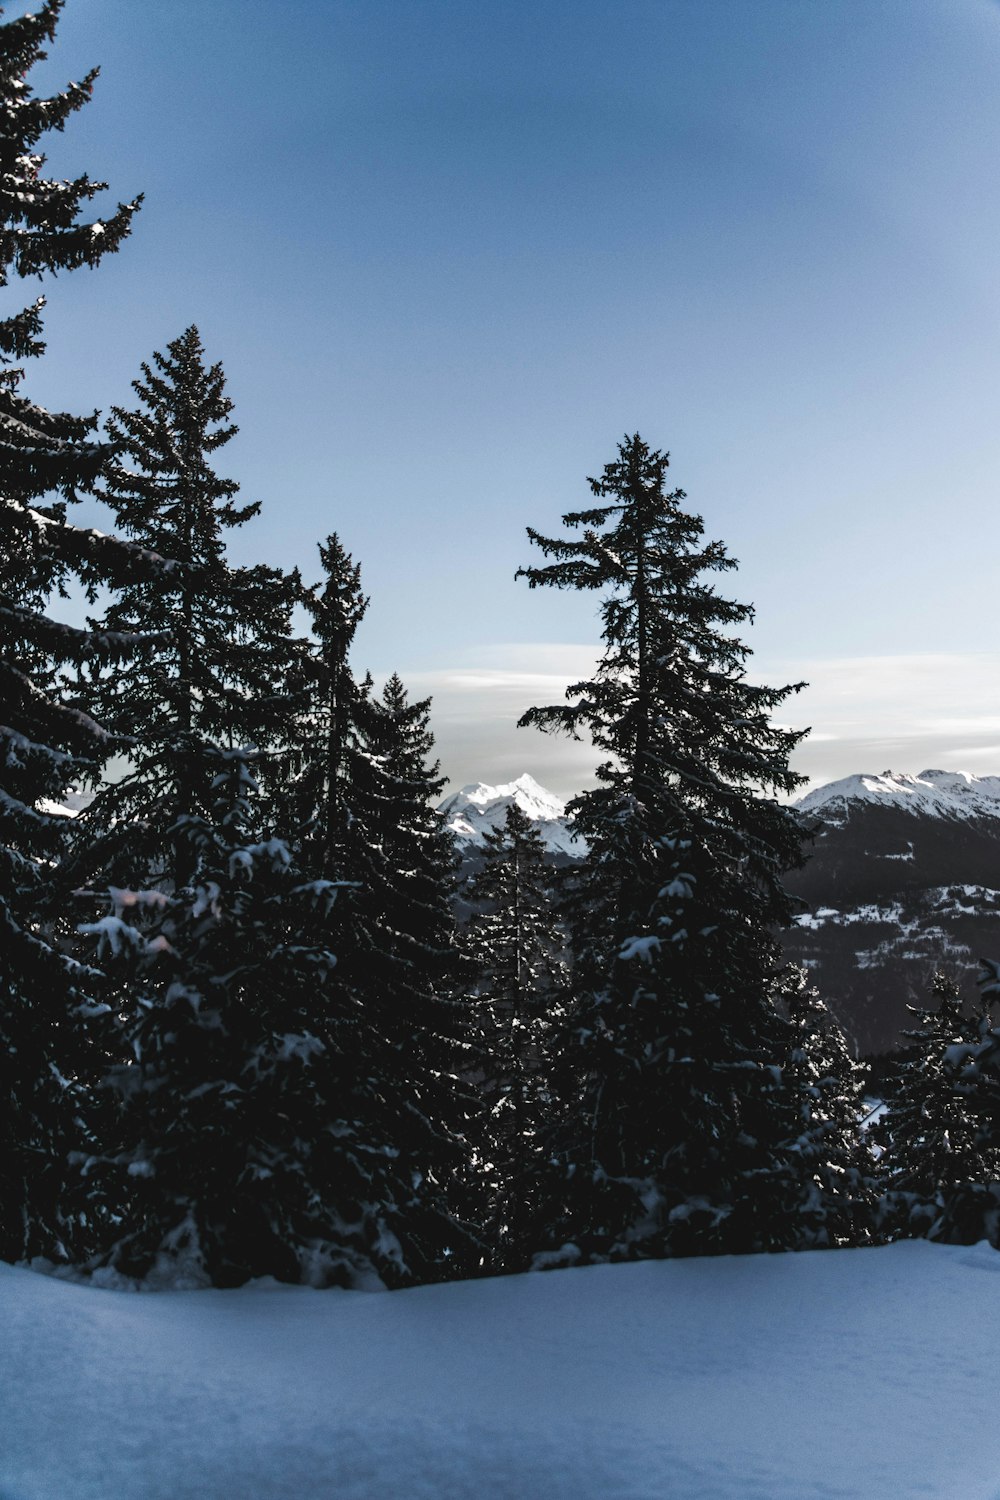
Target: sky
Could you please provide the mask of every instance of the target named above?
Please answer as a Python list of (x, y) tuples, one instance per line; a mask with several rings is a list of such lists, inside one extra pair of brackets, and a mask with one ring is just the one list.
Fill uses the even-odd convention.
[(755, 607), (750, 673), (762, 682), (810, 682), (784, 709), (784, 722), (812, 730), (793, 763), (813, 784), (856, 772), (940, 768), (1000, 773), (1000, 669), (994, 561), (1000, 525), (1000, 6), (992, 0), (395, 0), (225, 0), (68, 0), (49, 59), (30, 79), (39, 92), (101, 66), (93, 101), (45, 144), (52, 174), (106, 177), (112, 201), (146, 193), (131, 239), (99, 266), (46, 284), (48, 352), (29, 378), (34, 399), (71, 412), (127, 404), (140, 363), (194, 322), (226, 371), (241, 433), (218, 457), (263, 512), (232, 539), (231, 557), (318, 570), (316, 543), (334, 529), (360, 565), (371, 606), (357, 638), (356, 665), (430, 695), (442, 768), (455, 785), (531, 775), (564, 796), (591, 782), (591, 750), (513, 726), (528, 705), (556, 701), (597, 659), (596, 598), (529, 588), (513, 574), (534, 560), (525, 527), (553, 534), (629, 431), (670, 452), (672, 479), (741, 564), (720, 586)]

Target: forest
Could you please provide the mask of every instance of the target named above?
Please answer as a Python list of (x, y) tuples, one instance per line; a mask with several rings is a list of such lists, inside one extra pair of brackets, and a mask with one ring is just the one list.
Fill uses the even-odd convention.
[[(489, 842), (481, 869), (460, 889), (457, 853), (435, 809), (441, 790), (426, 699), (412, 698), (396, 674), (380, 690), (351, 663), (356, 632), (369, 607), (360, 566), (335, 532), (318, 539), (315, 577), (227, 560), (227, 539), (259, 511), (220, 470), (236, 428), (222, 364), (191, 325), (137, 362), (131, 397), (98, 418), (47, 411), (31, 398), (31, 372), (45, 356), (42, 296), (0, 320), (0, 696), (0, 1088), (0, 1259), (228, 1288), (264, 1276), (315, 1287), (386, 1288), (602, 1262), (850, 1247), (920, 1237), (959, 1245), (1000, 1238), (1000, 1093), (1000, 964), (988, 964), (976, 1013), (941, 979), (874, 1092), (807, 975), (783, 962), (778, 935), (796, 911), (782, 878), (809, 856), (806, 830), (788, 800), (802, 780), (789, 764), (801, 735), (775, 721), (800, 684), (770, 688), (751, 682), (741, 633), (753, 614), (718, 585), (736, 564), (668, 480), (669, 454), (629, 434), (590, 485), (583, 508), (531, 532), (521, 579), (529, 587), (595, 591), (603, 628), (599, 666), (560, 703), (531, 707), (524, 724), (590, 741), (600, 755), (596, 788), (577, 795), (568, 811), (590, 854), (570, 870), (553, 869), (530, 822), (514, 809)], [(141, 198), (89, 221), (88, 206), (106, 183), (46, 178), (39, 143), (86, 105), (96, 75), (41, 99), (25, 80), (54, 34), (62, 0), (0, 25), (2, 284), (74, 272), (124, 248)], [(112, 535), (73, 524), (73, 504), (97, 495), (116, 518)], [(68, 599), (87, 600), (87, 624), (66, 620)]]

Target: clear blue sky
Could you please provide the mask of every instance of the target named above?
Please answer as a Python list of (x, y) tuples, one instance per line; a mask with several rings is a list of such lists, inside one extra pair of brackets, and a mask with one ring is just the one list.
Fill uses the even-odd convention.
[(755, 671), (772, 681), (806, 677), (814, 684), (788, 717), (817, 731), (799, 763), (813, 777), (932, 764), (1000, 772), (1000, 673), (994, 560), (1000, 527), (1000, 8), (991, 0), (391, 0), (69, 0), (39, 88), (102, 66), (94, 101), (48, 142), (51, 169), (108, 177), (114, 196), (148, 195), (133, 235), (115, 258), (47, 286), (49, 355), (30, 380), (36, 398), (68, 410), (127, 403), (138, 364), (194, 320), (228, 374), (242, 433), (222, 456), (264, 515), (240, 534), (234, 555), (315, 569), (315, 540), (335, 528), (361, 564), (372, 607), (359, 639), (358, 663), (434, 693), (443, 766), (456, 781), (504, 779), (526, 768), (563, 793), (581, 782), (587, 761), (510, 720), (582, 667), (597, 640), (593, 600), (529, 590), (512, 575), (529, 557), (524, 526), (552, 529), (630, 430), (671, 451), (676, 482), (742, 564), (724, 586), (756, 605)]

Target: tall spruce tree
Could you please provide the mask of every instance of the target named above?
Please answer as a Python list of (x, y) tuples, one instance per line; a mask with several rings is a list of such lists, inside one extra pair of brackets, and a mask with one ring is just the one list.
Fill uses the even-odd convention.
[(457, 942), (454, 909), (457, 859), (452, 840), (433, 807), (444, 784), (430, 758), (429, 700), (411, 701), (398, 675), (392, 675), (379, 698), (365, 693), (352, 766), (344, 869), (359, 888), (351, 910), (351, 931), (342, 937), (344, 974), (387, 1044), (379, 1067), (386, 1108), (387, 1132), (399, 1151), (397, 1171), (418, 1186), (411, 1221), (398, 1233), (419, 1279), (434, 1279), (477, 1269), (482, 1252), (470, 1227), (479, 1212), (470, 1159), (478, 1112), (470, 1087), (461, 1080), (474, 1069), (473, 1029), (464, 995), (464, 961)]
[(123, 534), (177, 566), (165, 569), (153, 584), (122, 589), (106, 612), (99, 628), (122, 632), (162, 632), (161, 644), (127, 675), (97, 672), (84, 680), (82, 699), (113, 730), (133, 738), (125, 771), (105, 780), (81, 823), (81, 839), (108, 881), (128, 885), (161, 877), (185, 884), (190, 850), (178, 820), (209, 812), (211, 764), (201, 753), (206, 747), (270, 746), (285, 742), (291, 711), (286, 685), (299, 657), (290, 632), (291, 611), (299, 592), (298, 580), (268, 566), (232, 567), (225, 556), (226, 533), (257, 515), (260, 503), (237, 505), (238, 483), (216, 474), (212, 458), (236, 434), (222, 364), (207, 364), (197, 327), (191, 326), (147, 364), (133, 386), (141, 404), (132, 411), (113, 406), (107, 429), (116, 451), (104, 470), (103, 494)]
[(312, 649), (302, 660), (303, 694), (292, 724), (286, 756), (287, 774), (283, 797), (286, 821), (297, 833), (303, 866), (320, 873), (343, 867), (349, 810), (352, 769), (357, 749), (360, 717), (364, 716), (367, 689), (356, 683), (349, 658), (356, 631), (367, 610), (368, 600), (361, 592), (361, 572), (334, 532), (318, 548), (325, 575), (322, 582), (304, 592), (303, 601), (312, 620)]
[(466, 882), (465, 895), (474, 906), (465, 941), (479, 976), (476, 993), (483, 1047), (482, 1089), (490, 1114), (489, 1152), (494, 1189), (489, 1235), (495, 1269), (508, 1271), (526, 1268), (536, 1247), (538, 1206), (536, 1198), (553, 1101), (547, 1075), (549, 1045), (559, 1009), (565, 1002), (566, 973), (563, 958), (563, 938), (555, 919), (552, 888), (553, 875), (539, 831), (516, 803), (509, 805), (503, 824), (485, 836), (482, 867)]
[[(86, 1020), (96, 975), (70, 960), (48, 940), (44, 908), (63, 849), (67, 821), (51, 811), (85, 767), (107, 754), (108, 736), (99, 725), (64, 700), (65, 669), (87, 659), (122, 657), (133, 648), (129, 639), (77, 629), (51, 618), (49, 599), (75, 579), (90, 587), (151, 570), (150, 560), (104, 536), (66, 524), (66, 503), (89, 485), (105, 454), (92, 438), (96, 419), (48, 412), (23, 393), (24, 362), (42, 355), (42, 297), (0, 321), (0, 1087), (5, 1103), (0, 1130), (0, 1258), (71, 1254), (81, 1226), (67, 1196), (66, 1156), (76, 1138), (79, 1085), (90, 1064)], [(126, 237), (140, 200), (120, 205), (108, 218), (84, 219), (86, 206), (106, 185), (84, 175), (69, 181), (46, 178), (39, 142), (48, 130), (59, 130), (90, 97), (97, 70), (53, 97), (36, 98), (26, 78), (55, 32), (62, 0), (47, 0), (36, 13), (0, 23), (0, 284), (96, 264)]]
[(704, 575), (734, 567), (721, 542), (703, 542), (701, 519), (682, 510), (683, 490), (666, 491), (667, 457), (635, 436), (622, 441), (617, 458), (590, 485), (598, 505), (563, 517), (570, 537), (528, 536), (553, 563), (521, 570), (531, 586), (601, 590), (604, 652), (593, 678), (568, 688), (566, 704), (530, 709), (521, 722), (579, 737), (585, 731), (605, 757), (596, 772), (600, 785), (570, 802), (570, 816), (591, 849), (586, 873), (567, 900), (576, 999), (564, 1029), (566, 1126), (554, 1137), (546, 1260), (749, 1250), (773, 1244), (774, 1231), (759, 1211), (764, 1173), (779, 1172), (784, 1113), (778, 1101), (784, 1043), (772, 996), (783, 966), (775, 931), (793, 911), (781, 875), (800, 860), (801, 833), (793, 812), (775, 799), (800, 784), (787, 759), (802, 735), (774, 725), (769, 717), (795, 689), (758, 686), (745, 677), (746, 647), (734, 632), (751, 618), (751, 607), (721, 597)]

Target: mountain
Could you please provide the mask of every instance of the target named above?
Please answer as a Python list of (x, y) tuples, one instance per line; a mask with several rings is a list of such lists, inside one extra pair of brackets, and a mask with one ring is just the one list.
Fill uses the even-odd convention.
[(927, 770), (917, 775), (887, 771), (878, 775), (854, 775), (825, 785), (807, 794), (796, 804), (799, 812), (819, 815), (828, 825), (847, 818), (860, 805), (894, 809), (915, 815), (946, 819), (1000, 818), (1000, 776), (977, 777), (968, 773)]
[(1000, 957), (1000, 778), (928, 769), (916, 775), (894, 772), (851, 776), (811, 791), (796, 806), (813, 835), (804, 869), (788, 874), (785, 881), (806, 906), (783, 941), (788, 958), (804, 965), (861, 1054), (898, 1047), (900, 1029), (912, 1023), (906, 1005), (928, 1003), (934, 971), (945, 972), (972, 998), (981, 957)]
[[(802, 912), (782, 938), (786, 958), (804, 966), (860, 1055), (898, 1048), (901, 1030), (913, 1023), (906, 1006), (928, 1004), (934, 973), (945, 972), (972, 999), (981, 957), (1000, 958), (1000, 776), (980, 776), (930, 769), (917, 775), (894, 772), (853, 775), (813, 790), (795, 804), (810, 835), (805, 866), (786, 875), (786, 884), (802, 903)], [(453, 834), (468, 872), (480, 862), (486, 832), (503, 824), (507, 807), (514, 801), (541, 830), (545, 846), (558, 864), (586, 857), (586, 844), (570, 835), (563, 802), (526, 774), (504, 785), (470, 784), (443, 800), (439, 810)]]
[(565, 817), (566, 803), (537, 783), (531, 775), (525, 774), (510, 783), (493, 786), (482, 783), (469, 784), (443, 800), (438, 809), (455, 838), (460, 853), (464, 856), (473, 856), (484, 847), (486, 834), (503, 825), (508, 807), (514, 803), (537, 827), (546, 850), (551, 854), (571, 859), (583, 858), (586, 853), (586, 845), (570, 833)]

